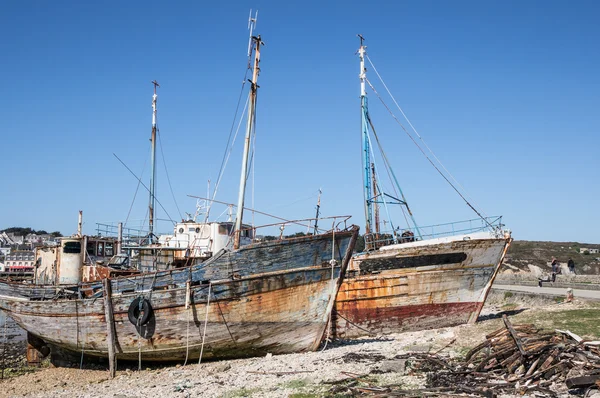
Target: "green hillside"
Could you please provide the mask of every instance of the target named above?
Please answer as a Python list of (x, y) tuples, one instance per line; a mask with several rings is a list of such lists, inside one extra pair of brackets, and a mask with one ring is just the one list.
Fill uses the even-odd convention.
[(600, 244), (589, 244), (574, 242), (556, 242), (534, 241), (514, 241), (511, 246), (505, 260), (506, 263), (525, 271), (529, 270), (528, 263), (541, 268), (546, 271), (550, 270), (549, 264), (554, 256), (562, 264), (566, 264), (569, 258), (572, 258), (576, 265), (576, 272), (579, 274), (600, 274), (600, 254), (580, 254), (580, 248), (600, 249)]

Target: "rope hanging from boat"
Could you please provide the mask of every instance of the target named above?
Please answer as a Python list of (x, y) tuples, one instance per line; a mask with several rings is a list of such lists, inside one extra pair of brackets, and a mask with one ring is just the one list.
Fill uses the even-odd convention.
[(417, 147), (429, 162), (436, 170), (465, 202), (469, 206), (490, 228), (494, 229), (494, 227), (467, 199), (431, 159), (425, 152), (422, 147), (418, 144), (414, 138), (404, 126), (398, 119), (387, 105), (383, 99), (368, 79), (365, 79), (368, 84), (375, 94), (376, 94), (380, 101), (393, 118), (401, 127), (405, 132), (411, 140)]
[[(191, 282), (188, 278), (188, 280), (186, 283), (186, 298), (185, 307), (187, 315), (186, 341), (186, 353), (185, 360), (183, 366), (186, 366), (188, 361), (189, 351), (189, 334), (190, 318), (191, 308), (190, 304), (191, 286)], [(191, 271), (191, 266), (190, 268), (190, 273)]]
[(209, 286), (208, 291), (206, 308), (204, 326), (201, 345), (201, 349), (199, 357), (199, 362), (197, 363), (201, 364), (202, 359), (205, 340), (207, 325), (208, 317), (210, 302), (212, 283), (213, 282), (209, 281)]
[[(420, 146), (411, 134), (398, 119), (387, 105), (383, 99), (375, 89), (369, 80), (365, 78), (366, 81), (377, 96), (383, 105), (394, 119), (400, 126), (429, 162), (436, 170), (466, 203), (491, 229), (495, 228), (487, 219), (485, 212), (477, 210), (475, 207), (477, 205), (467, 192), (467, 191), (454, 177), (425, 141), (410, 121), (386, 85), (370, 57), (367, 54), (366, 57), (373, 70), (385, 88), (388, 94), (400, 112), (411, 128), (427, 149), (452, 180), (456, 183), (464, 193), (461, 192), (436, 165)], [(472, 205), (467, 198), (468, 197), (475, 205)]]

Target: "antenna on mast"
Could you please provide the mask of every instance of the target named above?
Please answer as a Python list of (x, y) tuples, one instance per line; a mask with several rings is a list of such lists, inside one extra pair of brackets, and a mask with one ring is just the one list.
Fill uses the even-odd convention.
[(258, 10), (257, 10), (253, 19), (252, 14), (252, 8), (250, 11), (248, 23), (249, 35), (249, 41), (247, 54), (248, 52), (248, 57), (252, 56), (251, 55), (252, 49), (252, 41), (253, 31), (256, 26), (258, 13)]

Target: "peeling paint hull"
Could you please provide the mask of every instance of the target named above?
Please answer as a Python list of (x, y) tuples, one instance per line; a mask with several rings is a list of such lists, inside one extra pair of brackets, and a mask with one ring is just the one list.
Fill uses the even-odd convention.
[(477, 319), (511, 239), (489, 238), (472, 240), (458, 240), (442, 243), (414, 245), (398, 245), (394, 248), (358, 254), (353, 257), (337, 296), (334, 314), (333, 332), (339, 338), (349, 338), (377, 334), (385, 334), (450, 326), (471, 322)]
[[(204, 358), (232, 358), (309, 351), (318, 347), (329, 319), (340, 282), (340, 276), (349, 262), (358, 232), (354, 227), (351, 231), (308, 237), (245, 246), (237, 251), (222, 253), (212, 261), (189, 268), (111, 280), (117, 356), (119, 360), (137, 360), (141, 352), (141, 360), (152, 361), (197, 360), (202, 349)], [(96, 298), (45, 300), (26, 298), (26, 290), (22, 287), (13, 298), (6, 295), (8, 287), (4, 285), (0, 305), (23, 329), (40, 338), (48, 345), (70, 353), (98, 357), (108, 357), (107, 328), (103, 296), (96, 294)], [(140, 328), (131, 323), (128, 318), (128, 310), (133, 300), (143, 294), (152, 303), (153, 313), (148, 323)], [(329, 265), (334, 238), (337, 264)], [(80, 288), (94, 291), (94, 284), (82, 284)], [(132, 283), (140, 287), (137, 291), (129, 291)], [(153, 291), (142, 293), (150, 282)], [(192, 283), (187, 287), (188, 277)]]

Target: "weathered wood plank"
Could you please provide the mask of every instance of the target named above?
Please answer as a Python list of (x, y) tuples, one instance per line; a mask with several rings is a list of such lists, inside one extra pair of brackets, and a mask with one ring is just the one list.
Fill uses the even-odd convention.
[(116, 374), (116, 357), (115, 353), (116, 347), (116, 335), (113, 312), (112, 299), (112, 291), (110, 282), (107, 278), (103, 280), (104, 292), (104, 297), (105, 317), (107, 333), (108, 352), (109, 368), (110, 378), (114, 378)]

